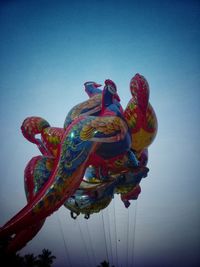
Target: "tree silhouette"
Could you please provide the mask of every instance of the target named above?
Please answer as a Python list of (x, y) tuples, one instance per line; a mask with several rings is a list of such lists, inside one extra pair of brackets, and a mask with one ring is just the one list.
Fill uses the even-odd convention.
[(3, 266), (23, 267), (49, 267), (52, 265), (53, 261), (56, 257), (54, 255), (53, 256), (51, 251), (47, 249), (43, 249), (41, 254), (37, 256), (34, 256), (34, 254), (27, 254), (23, 256), (19, 255), (21, 254), (12, 253), (8, 253), (6, 249), (7, 246), (10, 240), (11, 239), (1, 239), (0, 242), (0, 263), (2, 263), (7, 264)]
[(42, 254), (39, 254), (38, 257), (38, 267), (50, 267), (56, 257), (54, 255), (50, 255), (53, 253), (51, 251), (47, 249), (43, 249), (42, 252)]
[(37, 257), (33, 255), (35, 254), (26, 254), (23, 259), (24, 259), (24, 266), (31, 267), (35, 267), (39, 266), (37, 264)]
[[(109, 262), (108, 262), (104, 260), (105, 261), (101, 262), (101, 265), (96, 266), (98, 267), (110, 267)], [(114, 265), (111, 266), (114, 267)]]

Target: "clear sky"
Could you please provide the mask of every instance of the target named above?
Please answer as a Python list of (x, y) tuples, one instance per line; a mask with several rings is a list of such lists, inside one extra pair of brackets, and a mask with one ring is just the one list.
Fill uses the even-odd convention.
[(91, 79), (102, 84), (106, 78), (114, 79), (124, 108), (130, 99), (129, 82), (133, 75), (138, 72), (145, 76), (149, 82), (151, 91), (150, 100), (157, 114), (159, 125), (158, 136), (149, 150), (149, 164), (150, 172), (148, 178), (141, 182), (142, 192), (137, 202), (132, 204), (127, 211), (117, 197), (103, 213), (92, 216), (89, 222), (80, 217), (76, 222), (71, 219), (68, 211), (64, 207), (48, 218), (45, 225), (38, 235), (23, 249), (22, 253), (39, 253), (44, 247), (49, 249), (58, 257), (53, 267), (86, 266), (95, 266), (108, 257), (111, 262), (120, 267), (149, 267), (197, 266), (200, 261), (199, 253), (200, 247), (200, 184), (199, 165), (200, 65), (200, 4), (198, 0), (132, 1), (121, 0), (111, 1), (102, 0), (84, 1), (34, 1), (9, 0), (0, 2), (0, 138), (1, 142), (0, 165), (0, 203), (1, 207), (0, 220), (1, 226), (26, 204), (23, 183), (23, 174), (26, 163), (34, 156), (39, 154), (37, 148), (23, 138), (20, 129), (22, 121), (28, 116), (42, 116), (53, 126), (62, 127), (66, 115), (70, 108), (88, 98), (83, 89), (83, 83)]

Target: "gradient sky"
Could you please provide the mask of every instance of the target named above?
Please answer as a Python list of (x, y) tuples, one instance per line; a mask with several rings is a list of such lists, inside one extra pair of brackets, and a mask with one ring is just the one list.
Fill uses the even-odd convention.
[(151, 91), (150, 100), (156, 112), (159, 123), (158, 137), (149, 149), (149, 164), (150, 172), (147, 179), (141, 181), (142, 193), (137, 201), (126, 210), (117, 195), (109, 207), (101, 213), (95, 215), (88, 221), (81, 218), (75, 221), (71, 219), (68, 210), (62, 208), (48, 218), (42, 230), (21, 252), (39, 254), (44, 247), (50, 249), (57, 258), (53, 267), (86, 266), (95, 266), (108, 257), (111, 263), (118, 267), (149, 267), (198, 266), (200, 259), (200, 196), (199, 154), (200, 110), (200, 4), (198, 0), (132, 1), (121, 0), (117, 1), (75, 1), (26, 1), (9, 0), (0, 2), (0, 123), (1, 127), (0, 136), (1, 143), (0, 164), (1, 175), (0, 200), (1, 209), (0, 224), (2, 225), (26, 204), (23, 182), (23, 173), (27, 162), (34, 156), (39, 154), (37, 148), (23, 138), (20, 129), (22, 121), (28, 116), (42, 116), (53, 126), (62, 127), (66, 115), (70, 108), (88, 98), (83, 89), (83, 82), (91, 80), (101, 83), (108, 78), (115, 80), (124, 108), (130, 99), (129, 82), (133, 75), (138, 72), (145, 76), (149, 82)]

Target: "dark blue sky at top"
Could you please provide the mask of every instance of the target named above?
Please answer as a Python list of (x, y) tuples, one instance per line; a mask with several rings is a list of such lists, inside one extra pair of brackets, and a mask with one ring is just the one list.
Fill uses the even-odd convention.
[[(57, 71), (61, 70), (73, 79), (75, 72), (87, 73), (88, 65), (93, 67), (96, 71), (104, 66), (109, 70), (114, 66), (118, 72), (120, 68), (140, 63), (138, 67), (152, 68), (152, 61), (156, 63), (157, 68), (165, 66), (172, 70), (176, 68), (176, 75), (182, 73), (179, 65), (194, 63), (191, 65), (197, 64), (196, 57), (199, 36), (197, 26), (199, 22), (198, 11), (198, 2), (180, 1), (58, 1), (32, 1), (28, 3), (21, 1), (6, 1), (2, 9), (1, 21), (2, 25), (1, 43), (2, 63), (2, 74), (17, 76), (19, 80), (23, 72), (28, 72), (31, 83), (35, 73), (39, 67), (47, 73), (41, 73), (41, 77), (53, 73), (57, 78)], [(18, 70), (14, 64), (18, 64)]]
[[(23, 186), (23, 171), (28, 160), (39, 153), (32, 144), (25, 141), (20, 131), (21, 122), (28, 116), (32, 115), (44, 117), (53, 126), (62, 126), (66, 115), (71, 107), (87, 98), (82, 86), (85, 81), (92, 80), (102, 83), (108, 78), (113, 79), (117, 85), (119, 94), (124, 108), (130, 99), (129, 82), (133, 75), (138, 72), (144, 75), (149, 82), (151, 91), (150, 99), (158, 117), (159, 129), (157, 138), (149, 150), (149, 177), (141, 182), (142, 193), (137, 202), (137, 212), (134, 251), (134, 262), (136, 267), (157, 266), (162, 262), (162, 266), (197, 266), (199, 259), (200, 238), (199, 225), (200, 217), (199, 210), (199, 157), (200, 71), (200, 1), (134, 1), (44, 1), (0, 1), (0, 129), (1, 149), (0, 163), (1, 173), (0, 180), (1, 226), (26, 204)], [(59, 224), (55, 214), (47, 220), (44, 228), (32, 242), (24, 249), (24, 253), (41, 251), (43, 247), (49, 248), (58, 256), (54, 266), (65, 267), (66, 256)], [(86, 223), (81, 218), (79, 223), (71, 221), (66, 210), (61, 209), (59, 214), (73, 264), (77, 264), (77, 253), (86, 266), (87, 255), (80, 229), (84, 232)], [(130, 236), (126, 244), (125, 240), (127, 223), (134, 228), (135, 202), (127, 213), (117, 197), (114, 202), (116, 213), (117, 234), (121, 241), (118, 245), (119, 263), (126, 264), (128, 246), (129, 266), (131, 266), (130, 257), (133, 253)], [(98, 214), (92, 218), (88, 225), (91, 232), (93, 244), (87, 246), (90, 254), (95, 246), (97, 263), (105, 256), (105, 244), (102, 235), (102, 216)], [(110, 225), (113, 253), (116, 248), (116, 242), (112, 228), (114, 223), (113, 207), (111, 206), (103, 214), (106, 226)], [(91, 240), (85, 236), (85, 241), (88, 245)], [(116, 258), (113, 262), (117, 265)]]

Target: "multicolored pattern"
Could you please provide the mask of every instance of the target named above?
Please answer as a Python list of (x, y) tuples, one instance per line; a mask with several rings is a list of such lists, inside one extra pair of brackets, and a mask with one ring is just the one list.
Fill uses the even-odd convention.
[(45, 128), (50, 127), (49, 123), (47, 121), (40, 117), (27, 117), (22, 124), (21, 128), (22, 132), (22, 133), (26, 139), (33, 143), (38, 144), (38, 142), (36, 138), (35, 139), (35, 135), (40, 134)]
[[(124, 113), (119, 102), (120, 98), (117, 94), (117, 88), (113, 81), (106, 79), (103, 91), (97, 88), (98, 84), (93, 84), (94, 88), (88, 91), (91, 98), (71, 109), (66, 118), (63, 128), (50, 127), (47, 121), (39, 117), (30, 117), (24, 120), (21, 129), (24, 136), (32, 143), (36, 144), (42, 155), (32, 158), (25, 168), (25, 188), (28, 204), (0, 229), (0, 237), (12, 237), (9, 246), (12, 250), (16, 250), (24, 246), (41, 228), (46, 218), (64, 204), (73, 212), (84, 213), (88, 218), (91, 213), (100, 211), (110, 203), (114, 193), (126, 194), (122, 198), (126, 207), (129, 196), (132, 199), (136, 194), (135, 188), (139, 185), (142, 178), (146, 177), (148, 170), (145, 166), (148, 159), (147, 148), (155, 137), (157, 129), (157, 121), (155, 113), (149, 102), (149, 88), (148, 84), (143, 76), (136, 74), (131, 81), (130, 86), (132, 97)], [(94, 177), (85, 180), (91, 186), (81, 183), (89, 165), (94, 169)], [(84, 204), (77, 209), (77, 200)], [(75, 199), (74, 206), (67, 201)], [(35, 137), (39, 134), (40, 138)]]
[[(142, 178), (146, 177), (148, 172), (148, 168), (142, 167), (134, 171), (127, 173), (114, 176), (110, 174), (107, 180), (103, 182), (103, 181), (92, 184), (88, 182), (83, 182), (80, 186), (78, 190), (64, 203), (64, 206), (71, 211), (71, 218), (76, 219), (79, 214), (85, 214), (85, 218), (89, 218), (92, 213), (96, 213), (101, 210), (106, 208), (114, 197), (114, 194), (121, 194), (121, 199), (126, 207), (130, 205), (129, 200), (137, 199), (137, 198), (141, 191), (139, 184)], [(85, 178), (86, 181), (88, 180)]]
[(64, 128), (66, 129), (72, 122), (74, 120), (80, 116), (88, 116), (97, 115), (100, 113), (101, 109), (102, 94), (96, 94), (86, 101), (83, 102), (75, 106), (71, 109), (66, 117), (64, 124)]
[(153, 108), (149, 102), (149, 86), (146, 80), (142, 75), (136, 74), (132, 79), (130, 85), (130, 90), (132, 95), (132, 99), (129, 102), (124, 112), (124, 117), (128, 125), (131, 132), (132, 138), (132, 149), (137, 152), (138, 155), (146, 148), (152, 143), (157, 133), (157, 129), (158, 125), (156, 115)]

